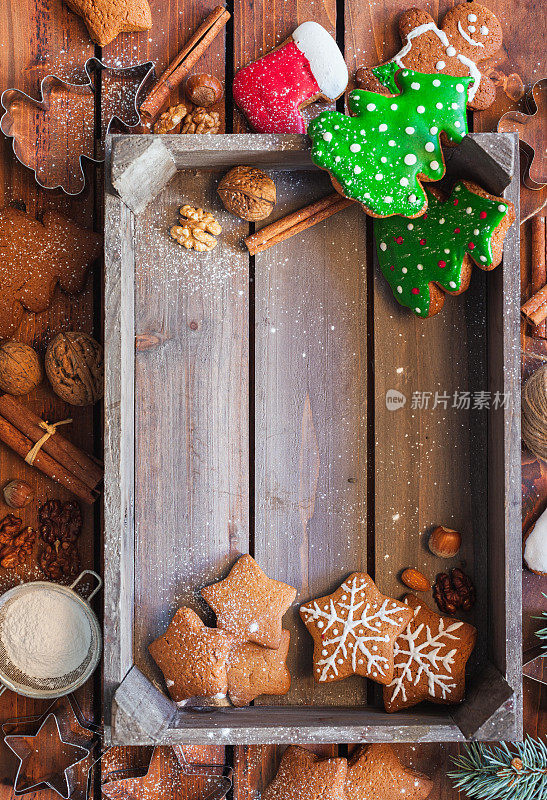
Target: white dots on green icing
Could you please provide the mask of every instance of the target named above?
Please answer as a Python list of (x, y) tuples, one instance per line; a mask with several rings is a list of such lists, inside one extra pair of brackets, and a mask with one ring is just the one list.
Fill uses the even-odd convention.
[(389, 139), (388, 144), (390, 147), (394, 147), (396, 146), (396, 142), (394, 140), (390, 140)]
[(401, 186), (403, 186), (405, 187), (409, 185), (409, 181), (406, 177), (402, 177), (399, 182)]
[(428, 152), (432, 152), (435, 150), (435, 146), (433, 142), (426, 142), (425, 146), (425, 150)]
[(417, 159), (416, 155), (412, 153), (409, 153), (404, 156), (404, 163), (409, 166), (416, 164), (417, 160)]
[(358, 165), (355, 165), (354, 168), (354, 172), (355, 174), (359, 174), (362, 172), (362, 168)]
[(416, 111), (417, 109), (417, 113), (421, 114), (425, 113), (425, 106), (421, 105), (418, 105)]
[(456, 103), (451, 103), (451, 109), (453, 110), (457, 110), (458, 106), (458, 104)]
[(393, 202), (393, 198), (389, 195), (384, 198), (385, 202), (385, 203), (390, 204)]
[(433, 83), (433, 86), (437, 88), (441, 86), (441, 81), (438, 79), (434, 79), (432, 83)]
[(401, 270), (403, 274), (407, 274), (408, 270), (406, 267), (403, 267), (402, 270)]
[(387, 163), (388, 159), (386, 158), (388, 157), (382, 156), (380, 160), (381, 160), (381, 163)]
[(417, 200), (417, 196), (413, 193), (411, 193), (408, 197), (410, 203), (414, 204)]
[(325, 142), (330, 142), (332, 139), (332, 133), (330, 132), (324, 132), (322, 137)]
[(429, 130), (430, 134), (434, 136), (438, 133), (438, 129), (436, 126), (432, 126)]
[(416, 82), (412, 82), (411, 84), (411, 88), (414, 90), (418, 90), (422, 87), (420, 87), (420, 83)]
[(379, 125), (379, 130), (380, 132), (384, 132), (387, 131), (388, 127), (387, 124), (383, 123)]
[(392, 103), (390, 107), (392, 109), (390, 110), (396, 111), (398, 109), (398, 105), (396, 103)]
[(387, 244), (385, 242), (381, 242), (379, 246), (382, 251), (386, 251), (387, 249)]
[(455, 289), (457, 288), (457, 285), (455, 281), (450, 281), (449, 284), (450, 288)]
[(457, 121), (454, 123), (456, 128), (460, 128), (460, 124), (462, 124), (458, 121)]
[(430, 166), (433, 171), (437, 171), (439, 168), (439, 162), (435, 160), (434, 160), (430, 162)]
[(467, 206), (465, 210), (468, 215), (472, 214), (473, 212), (473, 210), (471, 206)]
[(440, 218), (439, 220), (439, 224), (442, 225), (445, 223), (445, 219), (444, 218)]
[(419, 263), (416, 265), (418, 270), (421, 271), (424, 269), (423, 264)]
[(437, 102), (436, 104), (436, 108), (440, 110), (443, 108), (443, 104), (441, 102)]
[(382, 173), (376, 173), (375, 178), (378, 182), (379, 181), (383, 180), (384, 177)]
[(507, 208), (507, 206), (503, 204), (499, 204), (498, 206), (498, 210), (501, 212), (505, 212)]
[(366, 107), (369, 112), (375, 111), (376, 109), (376, 105), (373, 103), (368, 103)]
[(350, 150), (355, 153), (360, 151), (361, 149), (361, 145), (358, 143), (352, 143), (350, 146)]
[(397, 292), (401, 294), (403, 290), (402, 287), (403, 286), (398, 285), (397, 288)]
[(409, 223), (408, 225), (407, 223), (407, 229), (409, 230), (413, 230), (414, 226), (413, 223)]
[(458, 93), (463, 93), (464, 91), (464, 85), (460, 83), (458, 83), (455, 88)]
[(480, 232), (478, 228), (476, 228), (473, 230), (473, 234), (476, 236), (479, 235)]
[(407, 126), (405, 129), (405, 133), (409, 135), (411, 135), (415, 133), (415, 128), (411, 126)]

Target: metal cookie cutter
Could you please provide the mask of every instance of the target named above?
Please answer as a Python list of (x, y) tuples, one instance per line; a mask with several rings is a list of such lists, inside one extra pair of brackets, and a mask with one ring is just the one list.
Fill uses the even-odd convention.
[[(148, 86), (154, 76), (154, 62), (146, 62), (122, 68), (114, 68), (93, 57), (86, 61), (84, 67), (88, 80), (80, 84), (70, 83), (53, 74), (43, 77), (40, 86), (40, 99), (36, 100), (23, 92), (13, 88), (4, 90), (0, 98), (0, 102), (5, 111), (0, 120), (0, 128), (5, 135), (13, 138), (13, 151), (18, 160), (33, 171), (37, 182), (41, 187), (50, 189), (61, 188), (68, 196), (80, 194), (85, 186), (83, 159), (96, 163), (104, 162), (104, 137), (115, 124), (131, 129), (141, 123), (139, 107)], [(96, 94), (99, 81), (101, 86), (101, 140), (96, 138)]]
[(529, 113), (517, 111), (509, 111), (502, 116), (498, 123), (497, 130), (504, 133), (515, 132), (519, 134), (519, 143), (522, 159), (523, 175), (522, 179), (525, 186), (530, 189), (540, 191), (547, 183), (547, 78), (542, 78), (533, 85), (531, 90), (525, 97), (525, 102)]

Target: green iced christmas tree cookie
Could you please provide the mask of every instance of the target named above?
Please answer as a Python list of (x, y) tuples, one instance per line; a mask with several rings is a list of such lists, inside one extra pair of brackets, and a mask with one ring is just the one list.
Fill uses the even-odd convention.
[(420, 317), (427, 317), (439, 312), (444, 304), (444, 292), (458, 294), (468, 289), (472, 268), (471, 260), (484, 270), (492, 269), (501, 259), (504, 235), (515, 216), (513, 206), (502, 198), (489, 195), (473, 183), (457, 182), (447, 200), (441, 200), (428, 188), (428, 212), (412, 221), (400, 216), (374, 220), (374, 233), (380, 267), (392, 289), (394, 296), (400, 304), (409, 308)]
[[(344, 195), (361, 203), (366, 211), (374, 216), (383, 217), (399, 214), (409, 218), (419, 216), (427, 208), (427, 197), (419, 180), (436, 181), (444, 177), (445, 167), (439, 139), (442, 130), (451, 142), (458, 143), (467, 133), (466, 111), (467, 91), (472, 79), (447, 75), (425, 74), (403, 68), (394, 76), (401, 93), (392, 97), (355, 89), (349, 96), (349, 108), (355, 116), (350, 116), (334, 111), (326, 111), (313, 120), (307, 129), (312, 141), (312, 159), (316, 165), (328, 171), (334, 184)], [(394, 63), (384, 66), (394, 74), (400, 68)]]

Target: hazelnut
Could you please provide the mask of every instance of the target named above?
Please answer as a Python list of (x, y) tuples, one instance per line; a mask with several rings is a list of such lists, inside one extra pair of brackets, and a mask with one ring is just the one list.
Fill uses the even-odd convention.
[(453, 558), (458, 552), (461, 545), (461, 534), (457, 531), (441, 525), (436, 527), (431, 534), (428, 545), (431, 552), (435, 555), (442, 558)]
[(191, 76), (186, 83), (185, 89), (187, 97), (194, 105), (204, 108), (208, 108), (218, 102), (223, 97), (223, 87), (221, 82), (214, 76), (207, 74), (197, 74)]
[(8, 506), (12, 508), (22, 508), (28, 505), (34, 497), (34, 491), (28, 483), (20, 479), (11, 479), (6, 485), (3, 490), (5, 501)]
[(217, 191), (226, 209), (237, 216), (248, 221), (256, 221), (264, 219), (270, 215), (276, 203), (276, 188), (272, 179), (262, 170), (248, 166), (240, 166), (232, 169), (220, 181)]
[(431, 582), (420, 572), (413, 568), (407, 568), (402, 572), (401, 579), (404, 584), (410, 589), (423, 592), (431, 590)]

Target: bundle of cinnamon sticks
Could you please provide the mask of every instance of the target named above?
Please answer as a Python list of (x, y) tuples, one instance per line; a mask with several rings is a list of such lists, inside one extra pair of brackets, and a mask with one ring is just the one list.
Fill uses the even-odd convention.
[[(97, 487), (103, 476), (103, 468), (99, 461), (87, 454), (71, 443), (56, 430), (54, 434), (47, 437), (34, 456), (32, 465), (56, 482), (62, 485), (84, 502), (91, 504), (100, 496)], [(0, 440), (25, 460), (38, 441), (44, 439), (45, 423), (39, 416), (7, 394), (2, 394), (0, 398)]]
[(546, 261), (547, 251), (546, 220), (544, 216), (539, 215), (531, 219), (532, 270), (531, 275), (531, 287), (534, 295), (521, 306), (522, 317), (532, 326), (532, 335), (541, 338), (546, 338), (547, 298), (547, 272)]

